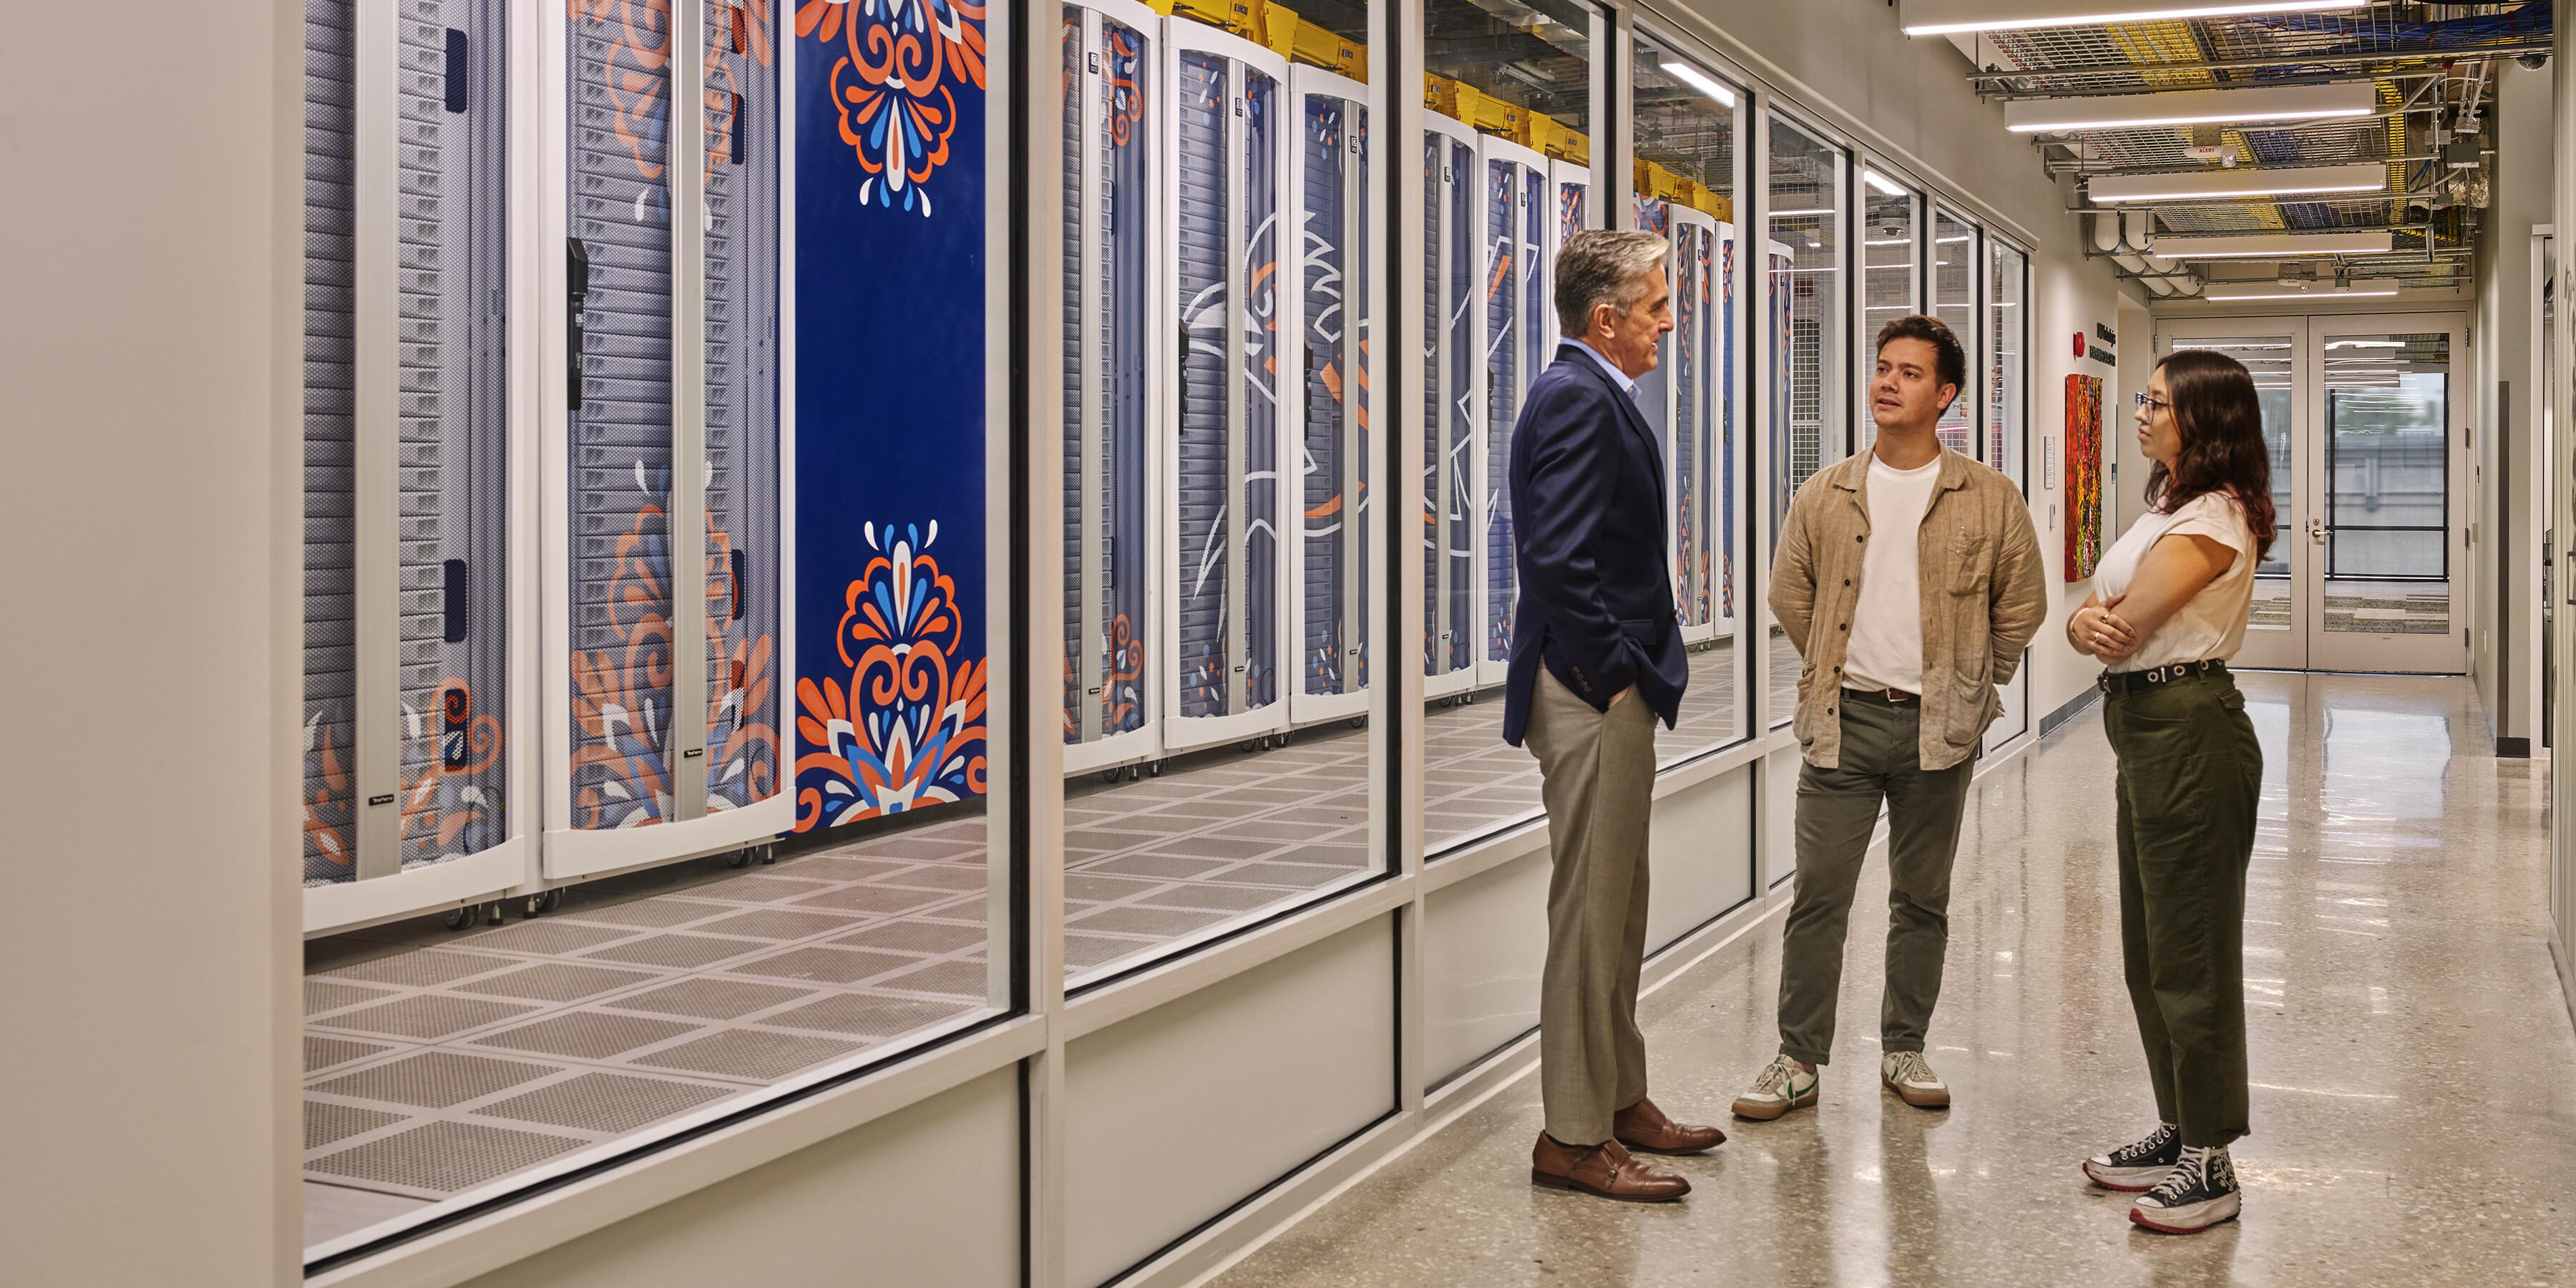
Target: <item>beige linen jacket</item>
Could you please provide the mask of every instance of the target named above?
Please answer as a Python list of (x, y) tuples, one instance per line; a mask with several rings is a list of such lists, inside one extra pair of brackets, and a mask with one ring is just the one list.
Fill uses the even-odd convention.
[[(2002, 707), (1996, 687), (2010, 682), (2048, 610), (2042, 563), (2026, 500), (2016, 485), (1992, 469), (1944, 447), (1935, 488), (1917, 532), (1923, 650), (1920, 764), (1927, 770), (1945, 769), (1969, 757)], [(1865, 493), (1871, 453), (1861, 452), (1818, 472), (1800, 488), (1789, 509), (1777, 549), (1767, 603), (1802, 661), (1794, 727), (1807, 763), (1828, 769), (1839, 766), (1842, 673), (1870, 529)]]

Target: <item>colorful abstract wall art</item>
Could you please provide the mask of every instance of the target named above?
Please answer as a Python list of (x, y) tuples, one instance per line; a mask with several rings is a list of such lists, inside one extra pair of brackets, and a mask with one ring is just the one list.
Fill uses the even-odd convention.
[(796, 829), (799, 833), (981, 795), (986, 791), (986, 309), (985, 9), (955, 0), (808, 0), (796, 10), (799, 110), (796, 279), (798, 292), (797, 651), (794, 722)]
[(2066, 377), (2065, 420), (2065, 461), (2068, 514), (2067, 518), (2065, 580), (2071, 583), (2092, 578), (2103, 551), (2102, 510), (2102, 415), (2103, 379), (2094, 376), (2070, 375)]

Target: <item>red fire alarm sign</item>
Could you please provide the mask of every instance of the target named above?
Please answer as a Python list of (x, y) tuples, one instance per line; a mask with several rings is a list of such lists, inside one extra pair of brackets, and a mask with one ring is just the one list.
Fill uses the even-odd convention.
[(2088, 338), (2085, 332), (2079, 330), (2073, 334), (2073, 355), (2079, 359), (2087, 355)]

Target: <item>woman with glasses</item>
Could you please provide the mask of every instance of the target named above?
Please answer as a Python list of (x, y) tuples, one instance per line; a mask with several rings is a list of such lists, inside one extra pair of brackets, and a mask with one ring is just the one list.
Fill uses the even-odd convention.
[(2137, 1193), (2129, 1219), (2148, 1230), (2185, 1235), (2237, 1218), (2241, 1194), (2226, 1147), (2250, 1130), (2241, 954), (2245, 880), (2254, 840), (2262, 770), (2261, 749), (2225, 663), (2243, 643), (2257, 567), (2275, 532), (2267, 452), (2253, 379), (2242, 363), (2212, 351), (2184, 351), (2163, 359), (2137, 403), (2135, 435), (2153, 466), (2145, 491), (2149, 509), (2102, 558), (2095, 592), (2068, 620), (2072, 647), (2107, 664), (2104, 726), (2117, 758), (2117, 847), (2125, 975), (2146, 1053), (2160, 1125), (2141, 1141), (2086, 1160), (2082, 1170), (2098, 1186)]

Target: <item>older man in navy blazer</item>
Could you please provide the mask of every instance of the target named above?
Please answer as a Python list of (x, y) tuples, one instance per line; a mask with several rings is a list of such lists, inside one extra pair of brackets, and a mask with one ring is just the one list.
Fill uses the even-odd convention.
[(1691, 1188), (1685, 1179), (1628, 1153), (1698, 1154), (1724, 1141), (1718, 1128), (1675, 1124), (1648, 1099), (1643, 1038), (1634, 1019), (1648, 907), (1647, 834), (1654, 770), (1654, 721), (1673, 722), (1688, 678), (1666, 550), (1667, 500), (1657, 438), (1633, 400), (1634, 381), (1657, 366), (1659, 338), (1673, 328), (1664, 239), (1651, 233), (1586, 231), (1570, 238), (1557, 263), (1555, 302), (1564, 341), (1553, 364), (1531, 385), (1510, 449), (1510, 482), (1521, 592), (1507, 682), (1504, 738), (1529, 748), (1540, 762), (1553, 859), (1541, 1008), (1541, 1079), (1546, 1124), (1533, 1153), (1533, 1183), (1627, 1201), (1677, 1201)]

